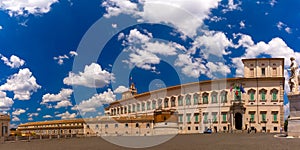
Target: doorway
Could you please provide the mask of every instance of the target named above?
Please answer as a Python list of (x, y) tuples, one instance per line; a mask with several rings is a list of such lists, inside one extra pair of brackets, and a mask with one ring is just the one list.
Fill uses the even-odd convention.
[(242, 114), (240, 113), (236, 113), (235, 116), (235, 128), (238, 130), (242, 130)]

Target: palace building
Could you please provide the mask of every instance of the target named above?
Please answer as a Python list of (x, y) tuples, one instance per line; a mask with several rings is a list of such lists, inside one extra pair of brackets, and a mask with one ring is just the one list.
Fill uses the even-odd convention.
[(95, 135), (106, 136), (123, 135), (121, 136), (131, 135), (138, 136), (170, 134), (176, 134), (203, 133), (206, 129), (211, 128), (213, 132), (219, 132), (240, 131), (252, 129), (261, 132), (279, 132), (284, 123), (283, 97), (284, 93), (284, 58), (261, 58), (257, 59), (243, 59), (244, 69), (244, 77), (204, 81), (184, 84), (139, 94), (133, 82), (128, 91), (123, 93), (121, 99), (111, 103), (105, 110), (105, 116), (81, 120), (80, 130), (73, 128), (74, 123), (62, 121), (26, 123), (17, 128), (23, 132), (31, 131), (41, 134), (62, 134), (81, 133), (85, 135)]

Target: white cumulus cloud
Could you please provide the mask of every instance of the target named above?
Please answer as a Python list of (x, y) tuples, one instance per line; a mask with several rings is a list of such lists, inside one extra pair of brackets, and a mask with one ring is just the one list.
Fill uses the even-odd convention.
[(84, 100), (77, 105), (72, 108), (74, 110), (78, 110), (82, 113), (92, 112), (96, 112), (97, 108), (98, 108), (104, 104), (107, 104), (115, 101), (116, 97), (112, 91), (110, 90), (112, 89), (107, 89), (109, 90), (99, 94), (96, 94), (89, 99), (88, 100)]
[(76, 113), (74, 113), (70, 114), (67, 110), (65, 113), (57, 114), (56, 117), (61, 117), (61, 119), (72, 119), (76, 118), (77, 114), (76, 116)]
[(51, 7), (51, 5), (59, 1), (57, 0), (1, 0), (0, 3), (0, 9), (4, 10), (8, 12), (10, 16), (26, 16), (30, 14), (40, 14), (47, 13), (50, 11)]
[(125, 92), (129, 90), (127, 87), (123, 86), (121, 86), (117, 87), (114, 91), (114, 93), (121, 93)]
[(44, 95), (43, 95), (41, 104), (43, 104), (51, 102), (69, 101), (72, 93), (73, 93), (73, 90), (71, 89), (63, 89), (57, 94), (52, 94), (48, 93)]
[(33, 92), (36, 92), (41, 86), (36, 83), (36, 78), (33, 76), (31, 71), (27, 68), (23, 69), (20, 69), (19, 72), (9, 77), (6, 81), (6, 83), (0, 86), (0, 90), (5, 91), (12, 91), (14, 94), (14, 99), (25, 100), (29, 100)]
[(13, 122), (19, 122), (20, 121), (19, 117), (15, 116), (13, 116), (12, 119)]
[(2, 111), (6, 111), (10, 110), (10, 109), (14, 102), (11, 98), (7, 97), (6, 93), (2, 91), (0, 91), (0, 110)]
[(106, 8), (107, 14), (106, 12), (105, 17), (117, 16), (120, 14), (127, 14), (131, 15), (135, 17), (140, 21), (148, 21), (154, 23), (166, 23), (172, 25), (185, 35), (195, 36), (199, 27), (203, 26), (203, 20), (209, 18), (210, 10), (218, 7), (220, 0), (212, 0), (208, 1), (202, 0), (184, 0), (186, 1), (180, 0), (141, 0), (136, 3), (129, 0), (106, 0), (101, 4)]
[(71, 102), (66, 100), (58, 102), (56, 106), (53, 107), (57, 109), (63, 107), (73, 106)]
[(115, 79), (114, 74), (110, 73), (107, 71), (102, 69), (100, 65), (95, 63), (93, 63), (89, 65), (86, 65), (83, 72), (79, 72), (79, 74), (77, 74), (70, 72), (69, 73), (68, 77), (64, 78), (63, 83), (69, 85), (77, 85), (84, 86), (92, 88), (100, 88), (105, 86)]
[(54, 118), (50, 115), (44, 115), (43, 118)]
[(13, 113), (12, 111), (12, 115), (18, 116), (19, 115), (26, 112), (26, 110), (22, 109), (19, 109), (15, 110)]
[(21, 59), (17, 56), (13, 55), (9, 58), (11, 59), (9, 59), (1, 54), (0, 53), (1, 60), (8, 66), (12, 68), (18, 68), (24, 65), (25, 63), (25, 61)]
[(175, 62), (175, 66), (181, 67), (181, 69), (182, 73), (189, 77), (191, 77), (198, 78), (201, 74), (205, 74), (207, 68), (205, 66), (200, 58), (194, 58), (192, 57), (188, 54), (179, 54), (178, 57)]

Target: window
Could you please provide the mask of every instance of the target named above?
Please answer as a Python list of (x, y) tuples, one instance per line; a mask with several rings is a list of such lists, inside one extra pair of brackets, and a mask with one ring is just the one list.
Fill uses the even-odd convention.
[(190, 95), (186, 95), (185, 99), (186, 101), (186, 105), (191, 105), (191, 96)]
[(138, 102), (137, 107), (137, 112), (140, 111), (140, 104)]
[(206, 93), (204, 93), (202, 97), (203, 101), (203, 104), (208, 104), (208, 94)]
[(99, 129), (99, 125), (98, 124), (94, 127), (97, 129)]
[(125, 128), (128, 128), (128, 123), (126, 123), (125, 126)]
[(105, 128), (108, 128), (108, 124), (105, 124)]
[(199, 127), (197, 126), (196, 125), (195, 130), (199, 130)]
[(250, 116), (250, 123), (255, 123), (255, 117), (254, 119), (255, 115), (255, 112), (249, 112)]
[(115, 128), (118, 128), (118, 124), (115, 124)]
[(227, 123), (227, 113), (222, 113), (222, 123)]
[(171, 97), (171, 107), (176, 107), (176, 98), (175, 97)]
[(128, 106), (128, 113), (131, 113), (131, 106)]
[(198, 101), (199, 95), (198, 94), (194, 94), (193, 99), (194, 99), (194, 103), (192, 104), (197, 105), (198, 105)]
[(154, 101), (156, 100), (152, 101), (152, 109), (156, 109), (156, 101)]
[(195, 122), (199, 122), (199, 114), (197, 113), (194, 114), (195, 120)]
[(271, 101), (277, 101), (277, 97), (278, 91), (277, 89), (272, 89), (271, 92), (272, 97)]
[(150, 123), (147, 123), (146, 126), (146, 128), (150, 128)]
[(191, 123), (191, 114), (187, 114), (187, 123)]
[(161, 109), (162, 107), (162, 99), (159, 99), (158, 102), (158, 108)]
[(212, 119), (213, 123), (217, 123), (217, 112), (214, 112), (212, 113), (213, 117), (213, 121)]
[(266, 89), (265, 91), (264, 89), (260, 91), (261, 99), (261, 101), (266, 101)]
[(145, 103), (142, 103), (142, 111), (145, 111)]
[(226, 91), (222, 91), (221, 96), (221, 101), (222, 103), (226, 103), (227, 101), (227, 92)]
[(276, 111), (277, 112), (272, 112), (273, 118), (272, 124), (273, 123), (278, 123), (278, 112)]
[(136, 128), (140, 127), (139, 126), (139, 123), (136, 123)]
[(249, 97), (249, 102), (254, 102), (255, 100), (255, 90), (251, 89), (248, 91)]
[(217, 103), (217, 93), (215, 92), (213, 92), (211, 99), (212, 97), (212, 103)]
[(132, 112), (135, 112), (135, 105), (133, 105), (132, 108)]
[(262, 123), (266, 123), (266, 112), (261, 112), (261, 116), (262, 120), (261, 121)]
[(183, 115), (182, 114), (178, 115), (179, 119), (178, 118), (180, 124), (181, 123), (183, 122)]
[(150, 103), (152, 102), (147, 102), (147, 110), (150, 110), (150, 106), (151, 104)]
[(191, 130), (191, 127), (188, 127), (188, 130)]
[(265, 68), (261, 68), (262, 77), (263, 76), (265, 76), (266, 75)]
[(178, 98), (178, 104), (179, 106), (183, 106), (183, 98), (184, 97), (180, 96)]
[(204, 118), (203, 119), (203, 123), (208, 123), (208, 113), (203, 113)]
[(168, 108), (169, 106), (168, 105), (169, 99), (167, 98), (165, 98), (164, 103), (164, 108)]

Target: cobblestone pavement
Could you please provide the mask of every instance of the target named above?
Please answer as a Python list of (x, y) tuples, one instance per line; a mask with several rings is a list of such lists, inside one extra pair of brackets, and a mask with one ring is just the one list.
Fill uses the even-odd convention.
[[(204, 134), (182, 135), (178, 135), (173, 138), (165, 143), (148, 148), (146, 149), (153, 150), (169, 149), (172, 150), (186, 150), (195, 149), (199, 150), (204, 149), (204, 150), (208, 149), (219, 150), (219, 149), (226, 150), (241, 150), (245, 149), (254, 150), (294, 150), (292, 149), (299, 150), (300, 148), (300, 138), (275, 138), (274, 134), (254, 133), (249, 134), (245, 133), (218, 133), (216, 134)], [(99, 150), (110, 150), (129, 149), (112, 144), (108, 142), (100, 137), (85, 137), (87, 138), (59, 139), (33, 140), (29, 142), (27, 141), (7, 142), (0, 144), (0, 150)], [(135, 137), (138, 138), (147, 138), (145, 137)]]

